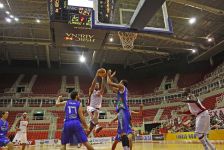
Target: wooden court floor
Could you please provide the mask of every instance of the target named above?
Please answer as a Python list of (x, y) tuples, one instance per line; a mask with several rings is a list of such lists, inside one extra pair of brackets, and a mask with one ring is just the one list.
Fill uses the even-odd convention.
[[(174, 144), (156, 143), (134, 143), (133, 146), (133, 150), (204, 150), (202, 146), (203, 145), (197, 144)], [(25, 150), (60, 150), (60, 146), (58, 145), (56, 146), (42, 145), (40, 146), (30, 146)], [(94, 144), (93, 146), (95, 150), (111, 150), (111, 144), (109, 143), (107, 144)], [(216, 150), (224, 150), (224, 144), (216, 144)], [(71, 150), (85, 150), (85, 147), (78, 148), (74, 146), (75, 147), (69, 147), (66, 149)], [(120, 142), (117, 146), (116, 150), (123, 150), (121, 145)], [(14, 149), (16, 150), (20, 150), (22, 149), (18, 147)]]

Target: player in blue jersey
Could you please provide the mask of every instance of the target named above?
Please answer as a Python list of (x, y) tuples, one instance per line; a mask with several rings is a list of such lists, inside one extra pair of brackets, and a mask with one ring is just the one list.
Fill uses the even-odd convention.
[[(117, 135), (114, 140), (113, 144), (112, 145), (112, 150), (116, 150), (115, 149), (117, 145), (121, 140), (118, 136), (119, 135)], [(131, 111), (129, 111), (131, 115), (132, 116), (132, 114), (138, 115), (142, 116), (142, 106), (140, 106), (140, 110), (138, 112), (134, 111), (129, 110)], [(132, 138), (134, 134), (132, 133), (133, 134), (128, 134), (130, 149), (131, 150), (132, 150)], [(109, 125), (112, 125), (112, 123), (118, 120), (118, 115), (116, 115), (114, 119), (109, 122)], [(132, 123), (131, 119), (132, 117), (130, 117), (130, 125), (132, 128)], [(134, 129), (131, 130), (134, 131)]]
[(65, 106), (65, 116), (64, 127), (62, 133), (61, 140), (62, 146), (61, 150), (66, 150), (66, 144), (70, 144), (72, 145), (76, 144), (81, 143), (89, 150), (94, 150), (93, 148), (88, 141), (87, 138), (86, 134), (82, 126), (82, 124), (85, 129), (89, 130), (89, 128), (86, 122), (84, 117), (82, 108), (81, 104), (79, 100), (79, 96), (78, 92), (72, 92), (69, 100), (60, 102), (62, 101), (62, 96), (59, 96), (56, 102), (56, 106)]
[(1, 115), (0, 124), (0, 150), (1, 148), (1, 147), (6, 146), (8, 147), (8, 150), (13, 150), (13, 142), (12, 144), (8, 138), (7, 139), (7, 134), (9, 129), (9, 125), (7, 121), (8, 115), (9, 113), (6, 111), (2, 111), (0, 115)]
[[(114, 72), (113, 75), (111, 71), (110, 69), (107, 73), (107, 81), (108, 85), (112, 87), (113, 91), (117, 93), (117, 98), (116, 111), (118, 114), (118, 126), (116, 140), (121, 139), (124, 150), (130, 150), (128, 149), (132, 148), (132, 144), (131, 140), (132, 136), (131, 137), (132, 131), (130, 121), (130, 114), (128, 104), (127, 105), (128, 99), (128, 93), (127, 84), (128, 84), (127, 80), (121, 80), (120, 83), (115, 83), (111, 81), (112, 76), (114, 76)], [(128, 135), (130, 135), (130, 136), (128, 139)]]

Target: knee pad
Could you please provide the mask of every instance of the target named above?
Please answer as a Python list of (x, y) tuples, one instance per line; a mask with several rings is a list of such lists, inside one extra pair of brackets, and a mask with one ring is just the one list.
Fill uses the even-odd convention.
[(121, 137), (122, 145), (124, 148), (125, 146), (129, 147), (129, 140), (127, 136), (128, 135), (124, 135)]
[(205, 136), (206, 138), (206, 135), (202, 133), (196, 133), (196, 134), (199, 139), (200, 140), (204, 138)]

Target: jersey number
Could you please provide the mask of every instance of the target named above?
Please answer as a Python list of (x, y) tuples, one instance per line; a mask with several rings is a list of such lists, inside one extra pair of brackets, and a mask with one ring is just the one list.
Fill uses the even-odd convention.
[(69, 112), (69, 114), (77, 114), (77, 111), (75, 106), (68, 106)]

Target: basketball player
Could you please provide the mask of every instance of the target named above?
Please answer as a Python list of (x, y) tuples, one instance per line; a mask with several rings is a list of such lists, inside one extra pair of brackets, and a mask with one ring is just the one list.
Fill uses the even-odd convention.
[(0, 124), (0, 150), (1, 148), (1, 147), (6, 146), (8, 147), (8, 150), (13, 150), (13, 142), (12, 144), (8, 138), (7, 139), (7, 134), (9, 129), (9, 125), (7, 121), (7, 120), (9, 113), (6, 111), (2, 111), (0, 115), (1, 115)]
[(70, 99), (66, 101), (60, 102), (62, 100), (62, 96), (59, 96), (56, 102), (56, 106), (65, 106), (65, 116), (64, 127), (62, 133), (61, 141), (62, 145), (61, 150), (66, 150), (66, 144), (72, 144), (70, 145), (81, 143), (89, 150), (94, 150), (93, 148), (88, 141), (84, 129), (82, 128), (82, 124), (85, 129), (89, 130), (88, 126), (83, 115), (83, 112), (81, 104), (79, 100), (80, 99), (79, 96), (78, 92), (72, 92), (70, 95)]
[[(118, 136), (116, 136), (113, 144), (112, 145), (112, 150), (116, 150), (115, 149), (117, 145), (121, 140), (122, 139), (118, 138)], [(133, 133), (129, 133), (131, 134), (128, 134), (129, 143), (130, 147), (130, 150), (132, 150), (132, 141)], [(142, 112), (141, 108), (140, 106), (140, 111), (138, 112), (134, 111), (130, 111), (131, 116), (133, 114), (140, 115)], [(110, 125), (114, 122), (118, 120), (118, 115), (116, 115), (116, 116), (110, 123), (109, 121), (109, 125)], [(131, 119), (132, 121), (131, 117), (132, 118), (130, 115), (130, 125), (132, 128), (132, 122)], [(134, 131), (133, 128), (132, 131)]]
[(102, 99), (104, 92), (104, 79), (105, 78), (101, 77), (102, 80), (101, 85), (97, 82), (98, 72), (99, 74), (100, 69), (99, 69), (96, 74), (89, 89), (89, 103), (88, 101), (87, 111), (90, 116), (91, 120), (90, 121), (90, 130), (91, 131), (87, 132), (87, 136), (91, 133), (94, 127), (97, 134), (98, 133), (102, 130), (102, 128), (98, 123), (99, 114), (99, 110), (101, 107), (102, 103)]
[(16, 125), (16, 130), (17, 132), (14, 139), (13, 138), (13, 143), (20, 144), (22, 145), (22, 150), (25, 150), (25, 147), (28, 142), (27, 139), (27, 129), (29, 118), (28, 120), (27, 114), (25, 111), (22, 116), (18, 121)]
[(204, 146), (204, 150), (210, 150), (208, 149), (215, 150), (215, 146), (211, 144), (212, 143), (208, 141), (207, 136), (208, 133), (210, 129), (210, 116), (207, 109), (203, 106), (199, 100), (195, 95), (190, 93), (190, 89), (185, 89), (185, 93), (184, 94), (187, 98), (188, 99), (181, 101), (187, 103), (188, 106), (191, 114), (194, 114), (192, 115), (196, 116), (196, 123), (195, 132), (197, 135), (197, 136), (203, 145)]
[(120, 138), (122, 142), (123, 149), (126, 150), (130, 150), (130, 149), (132, 142), (130, 142), (128, 141), (133, 139), (128, 138), (128, 135), (132, 133), (132, 131), (130, 123), (130, 114), (127, 102), (128, 100), (128, 93), (127, 84), (128, 84), (127, 80), (121, 80), (118, 84), (111, 81), (111, 70), (109, 70), (107, 74), (107, 84), (113, 88), (113, 91), (117, 92), (117, 100), (116, 111), (118, 114), (118, 121), (117, 138), (118, 139)]

